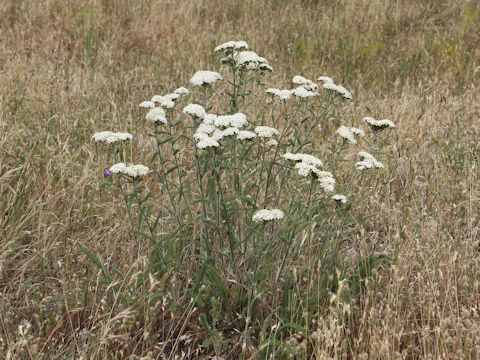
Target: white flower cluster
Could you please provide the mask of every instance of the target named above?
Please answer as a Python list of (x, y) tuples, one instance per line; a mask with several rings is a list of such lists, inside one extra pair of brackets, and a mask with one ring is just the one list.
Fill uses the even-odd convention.
[(228, 115), (223, 115), (217, 116), (214, 120), (214, 125), (218, 127), (234, 127), (239, 129), (244, 127), (248, 125), (248, 123), (246, 115), (242, 113), (234, 113), (236, 114)]
[(182, 95), (174, 92), (163, 96), (161, 95), (156, 95), (152, 97), (151, 102), (155, 104), (159, 104), (160, 107), (167, 109), (172, 109), (175, 105), (175, 101)]
[(384, 166), (381, 162), (377, 161), (374, 156), (369, 153), (365, 151), (362, 151), (357, 154), (360, 156), (361, 161), (360, 161), (355, 164), (358, 170), (362, 170), (376, 168), (383, 168)]
[(140, 164), (132, 165), (127, 165), (124, 163), (119, 163), (112, 165), (109, 169), (111, 173), (116, 174), (121, 174), (129, 176), (134, 178), (141, 177), (142, 177), (148, 174), (149, 170), (149, 168), (145, 166)]
[(317, 167), (322, 167), (323, 165), (322, 161), (314, 156), (308, 154), (298, 153), (295, 154), (288, 152), (283, 155), (284, 159), (292, 161), (300, 162)]
[(122, 142), (127, 140), (131, 140), (133, 137), (130, 133), (124, 132), (101, 131), (96, 133), (92, 136), (92, 140), (99, 142), (101, 142), (107, 144), (114, 144), (118, 142)]
[(316, 175), (320, 184), (324, 191), (329, 192), (334, 192), (335, 190), (335, 182), (336, 184), (335, 178), (334, 178), (332, 173), (324, 171), (320, 171), (322, 172), (316, 173)]
[(152, 101), (144, 101), (139, 104), (139, 107), (144, 108), (148, 108), (150, 109), (155, 107), (155, 103)]
[(213, 84), (218, 81), (223, 79), (222, 75), (217, 72), (211, 71), (197, 71), (192, 77), (190, 80), (190, 84), (197, 86), (208, 86)]
[[(273, 71), (272, 67), (271, 67), (266, 59), (260, 56), (254, 51), (236, 51), (240, 49), (234, 49), (230, 47), (228, 51), (224, 51), (227, 56), (221, 59), (221, 64), (229, 64), (238, 68), (248, 70), (252, 70)], [(233, 43), (237, 43), (236, 46), (247, 45), (242, 42), (231, 42)], [(223, 46), (226, 44), (233, 45), (228, 42), (219, 46)], [(248, 47), (244, 47), (245, 49)]]
[(314, 91), (309, 90), (302, 86), (300, 86), (292, 90), (293, 95), (297, 97), (304, 98), (308, 98), (318, 96), (318, 93)]
[(357, 142), (355, 138), (355, 135), (363, 137), (365, 136), (365, 134), (363, 130), (355, 127), (347, 127), (342, 125), (337, 129), (336, 133), (341, 137), (352, 144), (356, 144)]
[(340, 194), (336, 194), (332, 196), (332, 199), (337, 202), (345, 204), (346, 202), (347, 204), (348, 198), (344, 195)]
[(270, 138), (274, 136), (275, 135), (279, 135), (280, 133), (278, 130), (272, 127), (264, 126), (256, 126), (254, 130), (256, 134), (260, 137), (265, 138)]
[(317, 179), (324, 191), (329, 192), (333, 192), (335, 184), (335, 179), (332, 173), (318, 169), (324, 165), (321, 160), (312, 155), (299, 153), (295, 154), (288, 152), (283, 155), (283, 158), (287, 160), (295, 161), (298, 163), (294, 166), (298, 171), (298, 175), (305, 177), (312, 175), (316, 179)]
[(150, 109), (146, 115), (145, 119), (149, 122), (151, 122), (157, 124), (161, 123), (166, 124), (167, 124), (167, 120), (165, 111), (163, 108), (159, 107), (155, 107), (151, 109)]
[(236, 139), (242, 141), (251, 140), (257, 137), (257, 133), (246, 130), (240, 130), (249, 125), (246, 115), (242, 113), (236, 113), (229, 115), (225, 115), (205, 114), (202, 121), (197, 128), (193, 136), (197, 143), (197, 148), (202, 149), (210, 147), (216, 147), (220, 146), (220, 141), (225, 138), (236, 135)]
[(254, 132), (246, 130), (242, 130), (237, 132), (237, 140), (251, 140), (257, 137), (257, 134)]
[(266, 90), (266, 93), (270, 94), (282, 101), (284, 101), (288, 100), (291, 96), (293, 92), (292, 90), (282, 89), (272, 88), (270, 88)]
[(183, 108), (183, 112), (193, 117), (194, 118), (200, 119), (204, 119), (206, 112), (203, 106), (202, 106), (198, 104), (188, 104)]
[(374, 131), (379, 131), (388, 128), (392, 128), (392, 129), (396, 127), (396, 125), (390, 120), (389, 119), (377, 120), (372, 117), (365, 117), (364, 120)]
[(298, 85), (310, 91), (315, 92), (318, 87), (319, 86), (312, 81), (302, 76), (298, 75), (297, 75), (293, 77), (292, 82), (293, 84)]
[[(189, 90), (183, 87), (179, 87), (174, 92), (164, 95), (155, 95), (148, 101), (144, 101), (139, 104), (139, 107), (149, 109), (149, 110), (145, 117), (147, 121), (157, 124), (161, 123), (164, 124), (168, 123), (165, 109), (173, 109), (175, 105), (175, 101), (179, 99), (183, 95), (189, 94)], [(157, 103), (160, 107), (155, 107)]]
[(272, 221), (277, 220), (284, 218), (284, 212), (278, 209), (263, 209), (258, 211), (253, 215), (252, 220), (253, 221), (257, 223)]
[(227, 53), (235, 51), (239, 51), (248, 49), (248, 44), (244, 41), (229, 41), (217, 46), (214, 50), (216, 52), (222, 52)]
[(341, 96), (346, 99), (352, 99), (352, 95), (347, 89), (340, 85), (338, 85), (334, 83), (332, 78), (326, 76), (322, 76), (318, 78), (318, 81), (322, 81), (323, 83), (323, 88), (330, 91), (338, 93)]
[(174, 92), (176, 94), (182, 95), (186, 95), (189, 94), (189, 90), (187, 88), (183, 87), (181, 87), (177, 88)]

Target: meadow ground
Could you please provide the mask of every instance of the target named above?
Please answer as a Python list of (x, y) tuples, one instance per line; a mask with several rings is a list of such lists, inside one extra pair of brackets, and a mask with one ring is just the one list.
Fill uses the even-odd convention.
[[(480, 124), (480, 5), (479, 1), (311, 0), (178, 1), (166, 0), (65, 0), (5, 0), (0, 3), (0, 293), (0, 356), (11, 359), (136, 358), (210, 358), (216, 354), (226, 358), (389, 358), (480, 358), (479, 196)], [(139, 258), (119, 195), (104, 186), (103, 168), (90, 137), (95, 131), (116, 129), (138, 134), (136, 148), (148, 143), (144, 114), (137, 104), (155, 94), (162, 94), (187, 84), (195, 70), (219, 68), (212, 48), (230, 39), (246, 40), (252, 49), (268, 59), (275, 70), (262, 81), (270, 86), (287, 87), (297, 73), (313, 79), (327, 74), (351, 89), (354, 97), (348, 108), (349, 122), (360, 122), (366, 114), (391, 119), (398, 125), (384, 159), (387, 175), (381, 186), (353, 206), (352, 214), (371, 214), (344, 231), (333, 234), (330, 240), (349, 244), (340, 254), (351, 264), (369, 262), (359, 290), (345, 301), (339, 301), (344, 284), (339, 277), (326, 302), (318, 305), (308, 325), (301, 314), (286, 322), (279, 312), (262, 307), (258, 322), (267, 324), (245, 348), (241, 332), (225, 320), (234, 317), (226, 304), (218, 305), (223, 316), (190, 307), (182, 287), (194, 278), (199, 266), (190, 263), (159, 274), (153, 271), (147, 254)], [(290, 264), (294, 276), (289, 280), (300, 298), (312, 291), (313, 268), (318, 260), (306, 253)], [(143, 152), (131, 150), (129, 156), (133, 162), (147, 161)], [(335, 262), (330, 268), (332, 277), (337, 274)], [(229, 297), (236, 298), (231, 287)]]

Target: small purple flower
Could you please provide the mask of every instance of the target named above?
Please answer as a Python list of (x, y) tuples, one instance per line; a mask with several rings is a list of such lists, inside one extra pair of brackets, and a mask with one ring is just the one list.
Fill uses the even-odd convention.
[(110, 168), (109, 169), (108, 167), (103, 170), (103, 175), (106, 179), (106, 177), (110, 177), (112, 175), (112, 171), (111, 173)]

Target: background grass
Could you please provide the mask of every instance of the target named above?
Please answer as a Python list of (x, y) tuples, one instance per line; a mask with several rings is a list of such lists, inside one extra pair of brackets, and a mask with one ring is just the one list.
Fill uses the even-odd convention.
[[(173, 319), (166, 313), (157, 328), (175, 345), (138, 346), (148, 334), (142, 326), (149, 314), (134, 301), (132, 307), (107, 306), (102, 302), (108, 283), (102, 283), (113, 268), (123, 276), (111, 275), (126, 289), (144, 265), (135, 258), (134, 244), (128, 232), (125, 213), (115, 194), (101, 187), (101, 171), (90, 138), (94, 131), (106, 129), (124, 130), (137, 134), (138, 147), (148, 142), (138, 103), (153, 94), (160, 94), (188, 84), (188, 79), (198, 69), (215, 67), (212, 47), (229, 39), (243, 39), (275, 68), (267, 84), (285, 88), (296, 73), (312, 78), (327, 74), (351, 89), (355, 99), (351, 116), (359, 121), (363, 115), (393, 118), (398, 127), (389, 165), (390, 176), (381, 193), (374, 193), (355, 210), (377, 214), (356, 227), (349, 256), (360, 258), (375, 251), (391, 255), (394, 264), (369, 280), (360, 313), (351, 317), (342, 305), (317, 322), (315, 357), (340, 357), (347, 348), (352, 356), (376, 358), (466, 358), (480, 356), (479, 221), (480, 104), (478, 94), (479, 77), (480, 7), (478, 1), (405, 1), (383, 0), (334, 1), (326, 0), (165, 1), (141, 0), (38, 1), (4, 0), (0, 5), (0, 222), (1, 226), (0, 257), (0, 355), (30, 358), (72, 358), (88, 352), (79, 346), (81, 336), (90, 336), (90, 356), (108, 359), (111, 349), (122, 349), (115, 356), (180, 353), (188, 346), (175, 340), (182, 335), (175, 328), (190, 318)], [(78, 241), (88, 246), (106, 265), (103, 278)], [(27, 319), (33, 326), (24, 337), (18, 329)], [(194, 332), (187, 334), (194, 344), (205, 335)], [(139, 161), (137, 152), (132, 151), (130, 159)], [(79, 334), (87, 328), (91, 335)]]

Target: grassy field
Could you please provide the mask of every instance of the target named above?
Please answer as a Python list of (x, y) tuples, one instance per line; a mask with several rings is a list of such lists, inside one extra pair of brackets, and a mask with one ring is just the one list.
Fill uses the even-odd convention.
[[(467, 359), (480, 358), (480, 170), (480, 5), (479, 1), (309, 0), (179, 1), (165, 0), (5, 0), (0, 3), (0, 357), (10, 359), (105, 359), (234, 358), (363, 359)], [(218, 255), (215, 274), (205, 280), (197, 276), (204, 269), (195, 246), (171, 249), (171, 267), (159, 268), (153, 245), (144, 245), (140, 257), (121, 195), (102, 176), (103, 167), (110, 166), (91, 139), (93, 132), (104, 130), (129, 131), (136, 138), (126, 149), (129, 162), (149, 164), (152, 145), (140, 102), (184, 85), (192, 91), (189, 80), (196, 70), (220, 68), (213, 47), (232, 39), (245, 40), (254, 51), (268, 59), (274, 70), (261, 81), (269, 87), (289, 88), (294, 74), (314, 80), (321, 75), (329, 75), (353, 92), (353, 100), (343, 107), (342, 123), (364, 127), (363, 116), (392, 119), (397, 125), (382, 158), (385, 168), (363, 185), (367, 191), (350, 205), (353, 223), (343, 228), (337, 219), (328, 217), (329, 234), (317, 233), (313, 226), (301, 233), (302, 243), (314, 245), (319, 238), (329, 237), (323, 259), (310, 248), (288, 259), (287, 274), (279, 280), (279, 295), (266, 289), (277, 269), (274, 261), (266, 265), (265, 279), (244, 289), (250, 278), (232, 275), (229, 261)], [(254, 317), (240, 300), (243, 290), (259, 296)], [(196, 226), (190, 224), (179, 241), (196, 242)], [(165, 216), (156, 239), (170, 232), (174, 220)], [(150, 176), (143, 185), (158, 196), (161, 186)], [(324, 135), (318, 135), (311, 148), (323, 149)], [(262, 113), (256, 107), (246, 115), (258, 119)], [(346, 178), (347, 170), (339, 169), (338, 179)]]

